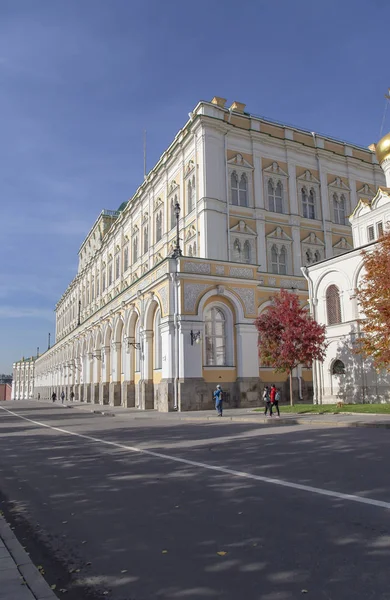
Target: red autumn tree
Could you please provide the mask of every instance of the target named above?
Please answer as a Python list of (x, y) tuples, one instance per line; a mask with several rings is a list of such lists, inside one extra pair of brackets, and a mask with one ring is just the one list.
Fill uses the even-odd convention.
[(357, 350), (373, 359), (374, 366), (378, 369), (385, 369), (390, 371), (390, 234), (388, 230), (376, 245), (363, 253), (363, 263), (365, 271), (357, 295), (359, 303), (365, 317), (361, 322), (363, 333), (358, 341)]
[(290, 381), (290, 402), (293, 406), (292, 381), (292, 372), (299, 364), (310, 368), (314, 360), (324, 361), (327, 344), (325, 340), (325, 326), (317, 323), (310, 315), (306, 307), (301, 306), (297, 294), (282, 290), (272, 298), (272, 304), (256, 319), (255, 324), (259, 333), (258, 347), (260, 360), (263, 365), (273, 367), (276, 372), (288, 372)]

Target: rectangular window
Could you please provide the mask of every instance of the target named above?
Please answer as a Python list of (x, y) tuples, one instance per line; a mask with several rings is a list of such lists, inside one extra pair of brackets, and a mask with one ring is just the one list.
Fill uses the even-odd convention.
[(115, 278), (118, 279), (120, 275), (120, 256), (118, 255), (115, 260)]
[(377, 237), (379, 238), (383, 236), (383, 223), (381, 222), (379, 222), (376, 224), (377, 228)]
[(373, 224), (372, 226), (367, 227), (367, 237), (369, 242), (374, 240), (375, 238), (375, 232)]

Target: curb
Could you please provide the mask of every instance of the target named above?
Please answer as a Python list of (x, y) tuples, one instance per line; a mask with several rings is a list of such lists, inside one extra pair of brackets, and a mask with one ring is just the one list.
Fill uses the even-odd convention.
[(36, 600), (58, 600), (58, 598), (51, 589), (30, 558), (18, 540), (3, 516), (0, 515), (0, 538), (3, 542), (14, 562), (16, 567), (32, 593)]
[[(367, 428), (375, 428), (390, 429), (390, 421), (386, 422), (381, 421), (375, 422), (364, 421), (340, 422), (329, 420), (315, 419), (295, 417), (291, 414), (291, 418), (285, 418), (281, 417), (280, 420), (262, 419), (260, 412), (258, 419), (253, 412), (249, 412), (254, 416), (226, 416), (222, 418), (224, 422), (228, 421), (232, 422), (241, 423), (264, 424), (268, 426), (305, 425), (325, 426), (351, 428), (356, 428), (360, 427)], [(118, 414), (109, 410), (104, 410), (89, 408), (88, 405), (58, 404), (53, 403), (60, 408), (73, 408), (94, 414), (112, 417), (116, 417)], [(219, 421), (216, 415), (210, 415), (201, 417), (181, 416), (177, 417), (178, 420), (202, 423), (206, 421)], [(352, 416), (353, 414), (366, 415), (365, 413), (350, 413), (346, 416)], [(380, 416), (371, 413), (369, 417), (375, 417)], [(52, 405), (50, 402), (40, 401)], [(134, 416), (136, 420), (140, 416)], [(181, 413), (171, 413), (175, 415)]]

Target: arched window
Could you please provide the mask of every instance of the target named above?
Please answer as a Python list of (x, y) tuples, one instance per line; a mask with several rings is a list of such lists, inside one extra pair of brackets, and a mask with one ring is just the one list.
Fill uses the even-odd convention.
[(148, 252), (149, 246), (149, 245), (148, 226), (145, 226), (144, 229), (143, 234), (144, 232), (143, 239), (143, 250), (144, 254)]
[(120, 258), (119, 253), (116, 257), (115, 262), (115, 277), (116, 279), (119, 278), (120, 274)]
[(102, 276), (102, 291), (104, 292), (106, 288), (106, 272), (104, 269)]
[(194, 177), (188, 181), (187, 190), (187, 199), (188, 213), (189, 213), (193, 210), (194, 206), (195, 186), (195, 177)]
[(273, 273), (280, 274), (287, 274), (287, 251), (284, 245), (281, 248), (275, 245), (274, 244), (271, 249), (271, 269)]
[(137, 262), (138, 258), (138, 236), (135, 236), (133, 240), (133, 258), (132, 256), (133, 261), (132, 261), (133, 263)]
[(175, 194), (174, 198), (171, 199), (170, 209), (171, 209), (170, 219), (170, 223), (171, 229), (175, 227), (176, 225), (175, 206), (175, 205), (177, 201), (177, 197)]
[(112, 262), (111, 262), (108, 267), (108, 286), (110, 286), (112, 284), (113, 280), (113, 267)]
[(339, 289), (336, 285), (332, 284), (327, 288), (326, 293), (326, 305), (328, 325), (331, 325), (341, 323), (341, 309)]
[(193, 245), (193, 256), (197, 256), (197, 251), (196, 242), (194, 242)]
[(128, 246), (126, 246), (124, 250), (124, 271), (126, 271), (128, 269), (129, 265), (129, 253)]
[(308, 249), (305, 254), (306, 254), (306, 264), (311, 264), (313, 259), (312, 257), (312, 253), (310, 249)]
[(193, 255), (192, 245), (191, 244), (189, 245), (188, 254), (191, 258)]
[(237, 238), (234, 242), (233, 246), (234, 252), (234, 261), (239, 262), (241, 262), (241, 245), (239, 240)]
[(248, 206), (248, 184), (247, 177), (245, 173), (244, 172), (241, 176), (239, 186), (239, 205), (242, 206)]
[(301, 192), (302, 200), (302, 213), (304, 218), (315, 219), (315, 192), (313, 188), (308, 192), (307, 188), (303, 187)]
[(315, 253), (314, 258), (315, 258), (315, 262), (316, 262), (320, 261), (322, 257), (321, 258), (321, 254), (319, 250), (318, 249)]
[(243, 255), (244, 262), (249, 263), (251, 263), (251, 248), (250, 243), (247, 239), (244, 244)]
[(279, 213), (283, 213), (283, 186), (281, 181), (278, 181), (275, 187), (273, 180), (271, 178), (268, 182), (268, 200), (269, 210), (275, 212)]
[(134, 349), (135, 355), (135, 371), (138, 372), (140, 371), (140, 364), (141, 346), (140, 325), (140, 320), (138, 317), (135, 330), (135, 345)]
[(96, 282), (96, 297), (99, 297), (100, 291), (100, 277), (99, 273), (97, 273)]
[(162, 212), (161, 210), (157, 213), (156, 218), (156, 243), (160, 241), (162, 237)]
[(162, 369), (162, 348), (161, 323), (161, 312), (159, 308), (158, 308), (155, 314), (154, 325), (154, 369)]
[(238, 177), (237, 175), (234, 171), (231, 175), (231, 201), (233, 205), (238, 205), (239, 190)]
[(345, 225), (345, 221), (346, 203), (344, 193), (339, 197), (337, 193), (333, 193), (333, 201), (334, 219), (337, 224)]
[(206, 365), (209, 366), (222, 366), (226, 365), (226, 319), (223, 311), (219, 308), (215, 307), (210, 307), (205, 314), (205, 343)]
[(345, 366), (343, 362), (341, 360), (337, 359), (338, 360), (335, 360), (332, 366), (332, 375), (344, 375), (345, 373)]

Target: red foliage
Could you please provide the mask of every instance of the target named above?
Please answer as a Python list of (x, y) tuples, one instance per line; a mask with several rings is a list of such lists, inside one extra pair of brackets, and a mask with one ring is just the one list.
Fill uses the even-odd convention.
[(314, 360), (324, 361), (327, 344), (325, 340), (325, 326), (317, 323), (310, 315), (306, 307), (302, 307), (296, 294), (282, 290), (272, 298), (272, 304), (256, 319), (255, 324), (259, 333), (258, 347), (261, 364), (272, 367), (279, 372), (287, 372), (291, 374), (292, 370), (300, 364), (310, 368)]
[(376, 368), (390, 370), (390, 250), (390, 233), (388, 230), (378, 243), (368, 251), (363, 252), (363, 263), (365, 271), (360, 288), (357, 293), (361, 309), (365, 317), (362, 321), (363, 334), (358, 341), (357, 351), (371, 357)]

